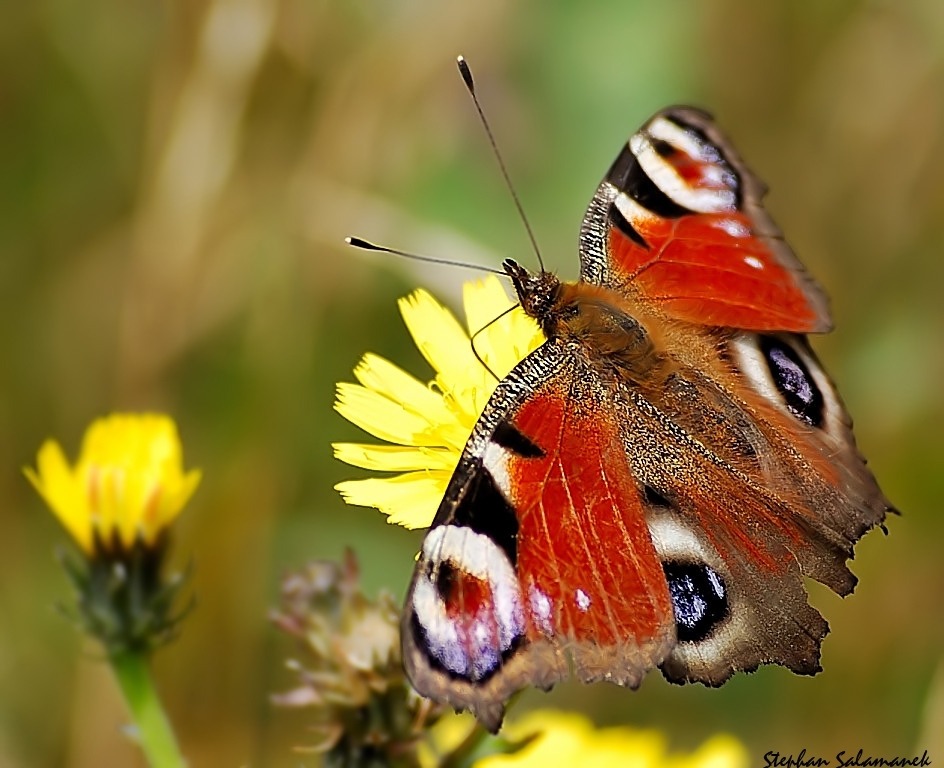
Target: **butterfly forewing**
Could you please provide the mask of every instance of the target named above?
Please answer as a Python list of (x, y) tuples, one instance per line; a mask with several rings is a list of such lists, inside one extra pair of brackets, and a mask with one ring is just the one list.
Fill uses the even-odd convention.
[(667, 585), (642, 512), (642, 501), (629, 467), (616, 420), (597, 418), (600, 410), (614, 407), (598, 400), (611, 394), (597, 379), (593, 369), (554, 341), (536, 351), (499, 385), (465, 452), (421, 553), (406, 605), (404, 630), (406, 667), (417, 691), (472, 712), (493, 731), (499, 726), (506, 698), (528, 684), (547, 687), (567, 676), (570, 665), (583, 681), (606, 680), (637, 686), (646, 671), (661, 662), (674, 643), (675, 624)]
[(639, 301), (653, 304), (668, 316), (699, 324), (758, 330), (809, 332), (830, 330), (830, 320), (825, 296), (796, 258), (760, 202), (766, 188), (753, 176), (705, 112), (688, 108), (672, 108), (659, 113), (631, 137), (599, 187), (585, 218), (581, 235), (581, 272), (583, 280), (624, 290)]

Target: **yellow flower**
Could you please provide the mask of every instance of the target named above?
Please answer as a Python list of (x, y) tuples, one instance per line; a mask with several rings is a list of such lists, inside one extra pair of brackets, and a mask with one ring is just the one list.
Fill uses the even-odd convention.
[[(465, 443), (499, 379), (504, 376), (521, 360), (545, 340), (536, 323), (510, 301), (497, 276), (464, 284), (465, 328), (427, 292), (419, 290), (400, 301), (400, 311), (416, 345), (437, 374), (428, 386), (387, 360), (368, 352), (353, 371), (360, 384), (339, 383), (335, 409), (349, 421), (390, 445), (334, 444), (335, 457), (349, 464), (371, 470), (401, 473), (394, 476), (342, 482), (335, 486), (348, 504), (376, 507), (388, 516), (388, 521), (410, 528), (429, 527)], [(474, 351), (470, 338), (475, 333)]]
[(176, 519), (200, 480), (200, 471), (183, 472), (182, 450), (175, 423), (169, 417), (156, 414), (116, 414), (95, 421), (86, 431), (78, 460), (74, 467), (70, 466), (59, 444), (48, 439), (39, 450), (36, 470), (26, 468), (24, 473), (86, 555), (90, 557), (115, 549), (130, 550), (137, 541), (151, 548), (166, 528)]
[[(513, 743), (533, 739), (513, 754), (494, 754), (474, 760), (474, 768), (567, 768), (581, 765), (606, 768), (747, 768), (748, 758), (745, 746), (729, 735), (715, 735), (690, 754), (669, 754), (663, 733), (653, 730), (638, 730), (624, 726), (596, 729), (588, 719), (582, 715), (552, 710), (537, 710), (508, 723), (500, 735), (503, 740)], [(443, 754), (445, 743), (459, 743), (456, 724), (445, 717), (434, 729), (432, 736), (434, 749), (423, 752), (423, 765), (435, 764), (434, 754)]]

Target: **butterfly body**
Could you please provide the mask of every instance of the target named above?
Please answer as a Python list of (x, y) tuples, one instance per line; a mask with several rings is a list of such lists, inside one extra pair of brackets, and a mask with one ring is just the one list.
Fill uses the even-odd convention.
[(634, 687), (656, 665), (671, 681), (720, 685), (734, 672), (776, 662), (800, 674), (815, 674), (827, 623), (808, 603), (801, 577), (815, 578), (844, 596), (856, 582), (846, 565), (855, 541), (891, 509), (855, 448), (849, 416), (802, 334), (831, 327), (824, 296), (793, 255), (761, 206), (762, 188), (705, 113), (684, 107), (657, 113), (627, 144), (594, 195), (580, 231), (581, 280), (569, 284), (546, 272), (532, 273), (509, 259), (504, 265), (524, 310), (537, 321), (548, 340), (498, 384), (461, 457), (420, 555), (404, 611), (403, 642), (406, 669), (418, 692), (472, 712), (492, 731), (500, 726), (505, 700), (528, 684), (546, 688), (571, 674), (585, 681), (606, 680)]

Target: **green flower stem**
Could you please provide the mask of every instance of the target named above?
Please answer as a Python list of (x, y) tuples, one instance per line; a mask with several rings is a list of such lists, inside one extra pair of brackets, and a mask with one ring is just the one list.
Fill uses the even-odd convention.
[(113, 654), (110, 661), (135, 725), (138, 742), (151, 768), (186, 768), (186, 763), (180, 753), (175, 735), (165, 714), (154, 686), (146, 653), (129, 651)]

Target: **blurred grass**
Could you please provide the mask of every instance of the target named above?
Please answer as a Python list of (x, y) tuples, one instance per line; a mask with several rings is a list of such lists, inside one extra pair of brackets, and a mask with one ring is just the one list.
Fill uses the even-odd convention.
[(807, 681), (775, 668), (736, 678), (720, 690), (669, 687), (654, 673), (636, 694), (605, 686), (562, 685), (549, 696), (532, 691), (522, 703), (585, 707), (600, 723), (626, 722), (662, 728), (676, 748), (694, 745), (716, 729), (732, 732), (759, 758), (767, 751), (824, 753), (860, 747), (902, 755), (940, 734), (942, 683), (931, 685), (942, 651), (942, 558), (944, 319), (944, 7), (936, 0), (831, 3), (738, 1), (479, 3), (208, 0), (160, 4), (48, 0), (0, 9), (0, 424), (0, 719), (0, 767), (139, 765), (121, 732), (123, 710), (105, 670), (51, 606), (69, 598), (51, 552), (64, 538), (19, 474), (46, 436), (57, 436), (73, 453), (86, 422), (114, 409), (167, 409), (181, 424), (189, 464), (204, 468), (205, 479), (178, 532), (177, 560), (194, 562), (197, 606), (177, 643), (157, 656), (160, 684), (192, 765), (300, 764), (288, 750), (306, 739), (304, 716), (271, 709), (267, 695), (290, 684), (280, 665), (291, 650), (265, 623), (281, 572), (312, 557), (337, 557), (346, 543), (357, 547), (368, 588), (404, 591), (418, 539), (365, 510), (343, 507), (330, 486), (355, 472), (331, 462), (329, 441), (360, 438), (331, 411), (333, 386), (368, 348), (424, 371), (399, 324), (394, 299), (421, 283), (454, 297), (466, 274), (352, 253), (339, 245), (347, 233), (455, 259), (531, 258), (452, 61), (460, 51), (468, 60), (548, 262), (568, 277), (576, 274), (575, 238), (583, 207), (623, 141), (653, 110), (672, 102), (694, 102), (712, 110), (771, 189), (769, 206), (799, 254), (831, 292), (839, 331), (816, 344), (857, 419), (859, 443), (903, 517), (861, 543), (855, 567), (862, 586), (847, 602), (813, 589), (834, 630), (824, 646), (824, 674)]

